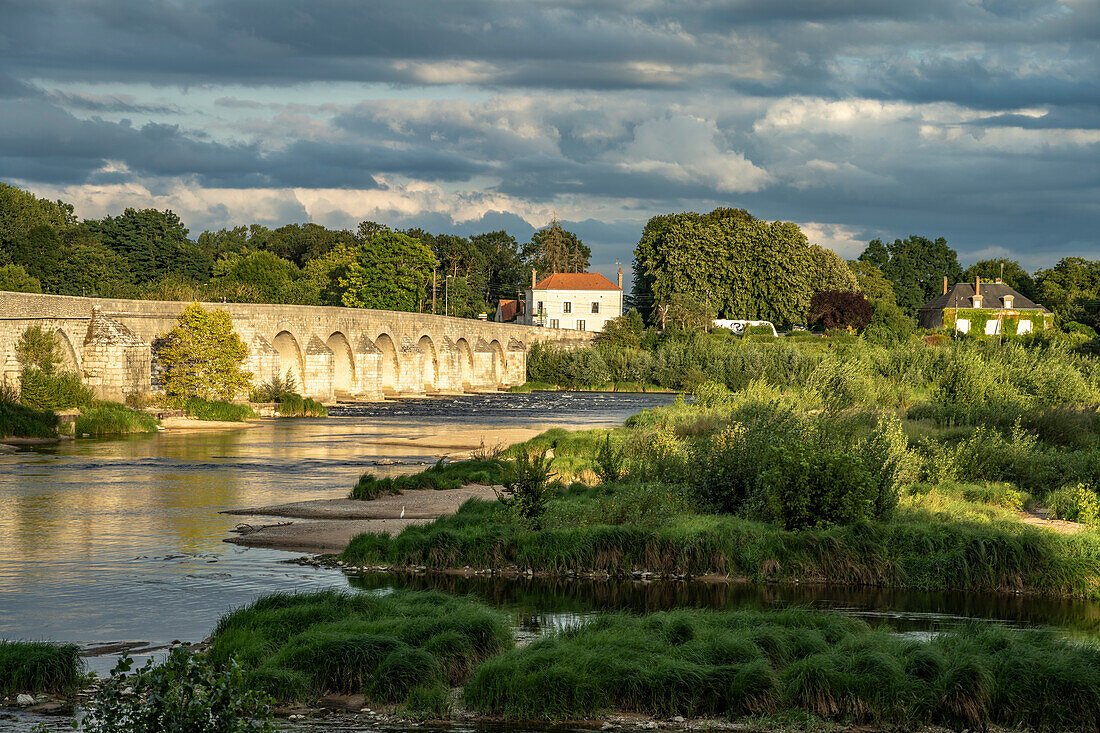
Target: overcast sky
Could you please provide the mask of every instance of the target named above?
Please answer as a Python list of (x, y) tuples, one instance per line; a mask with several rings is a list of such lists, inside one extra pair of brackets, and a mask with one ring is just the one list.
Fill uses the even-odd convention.
[(812, 240), (853, 258), (871, 237), (945, 236), (964, 261), (1008, 254), (1033, 269), (1069, 255), (1100, 257), (1100, 0), (670, 0), (552, 1), (486, 0), (271, 0), (165, 1), (0, 0), (0, 179), (74, 204), (81, 217), (98, 217), (130, 206), (174, 209), (196, 235), (204, 229), (256, 222), (272, 225), (306, 221), (348, 228), (363, 219), (463, 234), (505, 227), (522, 240), (556, 214), (594, 248), (593, 264), (609, 273), (617, 257), (627, 266), (645, 220), (654, 214), (736, 205), (764, 218), (797, 221)]

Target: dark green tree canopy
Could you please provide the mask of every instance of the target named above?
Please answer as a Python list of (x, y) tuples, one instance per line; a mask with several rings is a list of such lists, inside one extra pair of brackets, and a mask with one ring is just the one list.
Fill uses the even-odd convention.
[(423, 311), (433, 272), (439, 264), (431, 250), (419, 240), (400, 233), (386, 231), (375, 235), (355, 248), (355, 255), (339, 282), (343, 289), (342, 304), (348, 307), (409, 311)]
[(957, 261), (957, 254), (942, 237), (933, 240), (920, 236), (913, 235), (903, 240), (899, 239), (888, 245), (877, 239), (871, 241), (865, 251), (860, 256), (860, 260), (876, 266), (892, 284), (898, 306), (912, 316), (921, 306), (942, 292), (942, 282), (945, 275), (952, 284), (959, 280), (963, 272)]
[(29, 192), (4, 183), (0, 183), (0, 266), (11, 261), (8, 250), (14, 241), (36, 227), (44, 226), (59, 232), (76, 224), (73, 206), (65, 202), (40, 199)]
[(554, 219), (549, 226), (535, 232), (530, 242), (524, 245), (522, 255), (525, 264), (536, 269), (539, 278), (552, 273), (577, 272), (585, 272), (590, 267), (591, 249), (581, 241), (577, 235), (564, 229), (558, 220)]
[(197, 279), (205, 280), (210, 277), (213, 262), (199, 248), (187, 238), (188, 231), (178, 216), (169, 210), (137, 209), (127, 208), (122, 215), (88, 223), (89, 227), (99, 235), (104, 244), (124, 258), (140, 283), (151, 281), (170, 273), (180, 274)]
[(1092, 261), (1077, 257), (1069, 257), (1061, 260), (1052, 268), (1041, 270), (1036, 273), (1038, 301), (1056, 314), (1062, 322), (1077, 321), (1096, 328), (1100, 325), (1100, 261)]

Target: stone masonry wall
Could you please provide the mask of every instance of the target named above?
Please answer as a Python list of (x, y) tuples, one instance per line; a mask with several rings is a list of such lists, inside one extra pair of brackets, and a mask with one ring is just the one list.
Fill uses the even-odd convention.
[[(497, 323), (424, 314), (329, 307), (263, 304), (205, 303), (203, 307), (225, 309), (250, 352), (247, 365), (257, 384), (289, 370), (300, 378), (299, 392), (324, 401), (337, 396), (376, 400), (385, 394), (474, 391), (511, 386), (525, 381), (527, 351), (534, 342), (551, 342), (569, 349), (590, 344), (594, 333)], [(114, 398), (155, 389), (153, 376), (158, 371), (150, 345), (173, 327), (186, 302), (121, 300), (0, 292), (0, 379), (18, 380), (19, 369), (14, 346), (27, 326), (37, 325), (59, 333), (69, 366), (82, 373), (103, 397)]]

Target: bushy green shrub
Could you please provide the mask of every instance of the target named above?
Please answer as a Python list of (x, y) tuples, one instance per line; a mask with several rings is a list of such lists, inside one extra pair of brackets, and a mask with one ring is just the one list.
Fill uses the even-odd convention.
[(56, 438), (58, 433), (59, 418), (57, 414), (51, 411), (40, 410), (9, 400), (0, 399), (0, 437), (37, 438)]
[(19, 693), (44, 693), (65, 694), (74, 693), (80, 684), (85, 666), (80, 647), (74, 644), (63, 644), (33, 641), (12, 641), (0, 640), (0, 695), (13, 695)]
[(48, 372), (35, 367), (25, 367), (21, 374), (21, 402), (36, 409), (54, 411), (87, 405), (95, 399), (93, 390), (84, 385), (79, 375), (71, 371)]
[(1092, 487), (1083, 483), (1079, 483), (1074, 486), (1067, 486), (1053, 492), (1047, 497), (1046, 502), (1053, 517), (1066, 520), (1094, 526), (1100, 526), (1100, 498)]
[(224, 733), (274, 733), (276, 729), (268, 697), (247, 685), (241, 668), (233, 658), (217, 668), (203, 657), (181, 649), (174, 649), (163, 663), (157, 665), (152, 659), (134, 674), (129, 674), (133, 661), (124, 653), (111, 675), (87, 704), (79, 728), (90, 733), (163, 733), (167, 731), (218, 731)]
[(501, 481), (503, 487), (498, 494), (501, 504), (526, 526), (532, 529), (538, 529), (553, 491), (550, 480), (555, 474), (551, 470), (546, 451), (521, 451), (514, 460), (504, 465)]
[(249, 405), (206, 400), (198, 397), (193, 397), (185, 400), (174, 400), (170, 403), (178, 409), (184, 409), (190, 417), (198, 420), (211, 421), (242, 422), (257, 415)]
[(610, 483), (618, 481), (623, 477), (625, 468), (624, 452), (622, 448), (613, 446), (611, 442), (611, 436), (609, 432), (596, 458), (596, 473), (602, 483)]
[(304, 398), (299, 395), (291, 393), (283, 395), (279, 401), (278, 411), (280, 416), (285, 417), (328, 417), (327, 409), (319, 402), (311, 398)]
[(910, 450), (908, 438), (900, 421), (895, 415), (879, 417), (873, 431), (860, 445), (857, 451), (875, 486), (873, 516), (880, 519), (890, 518), (896, 508), (900, 492), (919, 478), (920, 458)]
[(81, 408), (81, 412), (75, 421), (74, 432), (76, 437), (88, 436), (97, 437), (107, 435), (142, 433), (152, 433), (157, 431), (157, 421), (146, 412), (132, 409), (120, 403), (101, 400), (96, 400)]
[(297, 382), (292, 372), (288, 369), (284, 377), (276, 373), (272, 379), (255, 387), (250, 390), (250, 401), (260, 403), (276, 403), (281, 402), (283, 398), (292, 395), (297, 395)]
[(858, 458), (840, 453), (831, 453), (805, 443), (791, 443), (774, 450), (768, 468), (761, 476), (761, 493), (754, 511), (776, 524), (790, 530), (846, 524), (873, 518), (878, 488)]

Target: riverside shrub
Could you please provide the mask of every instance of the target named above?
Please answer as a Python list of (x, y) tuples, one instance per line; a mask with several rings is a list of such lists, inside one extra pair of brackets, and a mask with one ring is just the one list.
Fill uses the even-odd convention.
[(0, 695), (12, 695), (20, 693), (47, 693), (64, 694), (73, 692), (79, 687), (85, 666), (80, 647), (74, 644), (64, 644), (36, 641), (14, 641), (0, 640)]
[(45, 371), (33, 365), (23, 368), (21, 375), (21, 402), (36, 409), (53, 411), (88, 405), (94, 398), (94, 391), (83, 384), (79, 375), (70, 371), (55, 372)]

